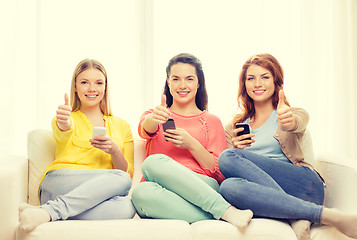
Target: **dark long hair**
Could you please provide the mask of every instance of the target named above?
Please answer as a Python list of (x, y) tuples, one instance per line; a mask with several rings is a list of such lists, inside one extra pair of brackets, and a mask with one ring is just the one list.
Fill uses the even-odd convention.
[(170, 90), (167, 81), (170, 75), (171, 69), (172, 66), (178, 63), (184, 63), (189, 64), (195, 67), (197, 76), (198, 78), (199, 87), (197, 90), (196, 96), (195, 98), (195, 102), (198, 108), (203, 111), (203, 110), (207, 110), (208, 101), (208, 97), (205, 83), (205, 79), (200, 60), (193, 55), (188, 53), (182, 53), (173, 57), (169, 62), (166, 68), (166, 73), (167, 77), (165, 82), (164, 93), (166, 96), (166, 103), (169, 108), (171, 106), (173, 102), (173, 98), (170, 92)]

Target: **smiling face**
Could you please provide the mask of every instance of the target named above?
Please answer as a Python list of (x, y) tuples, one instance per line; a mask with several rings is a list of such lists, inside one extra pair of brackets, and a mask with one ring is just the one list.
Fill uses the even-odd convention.
[(272, 99), (275, 89), (274, 80), (273, 76), (269, 70), (263, 67), (253, 64), (247, 69), (245, 83), (247, 93), (252, 100), (253, 100), (255, 104), (260, 103), (267, 103), (267, 102), (271, 103)]
[(93, 108), (100, 107), (100, 103), (104, 96), (105, 92), (105, 77), (103, 73), (97, 69), (93, 68), (88, 68), (77, 76), (75, 84), (75, 90), (81, 103), (81, 110), (84, 108), (88, 109), (89, 108)]
[(168, 85), (170, 90), (170, 92), (173, 98), (173, 105), (179, 105), (181, 106), (194, 104), (196, 107), (195, 99), (199, 86), (198, 79), (195, 67), (190, 64), (182, 63), (178, 63), (171, 66), (170, 74), (167, 80)]

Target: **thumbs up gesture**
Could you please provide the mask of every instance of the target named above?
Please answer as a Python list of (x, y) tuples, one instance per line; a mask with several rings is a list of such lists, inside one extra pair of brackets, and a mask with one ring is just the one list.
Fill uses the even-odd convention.
[(71, 126), (70, 115), (72, 111), (72, 109), (69, 103), (69, 98), (67, 92), (64, 96), (65, 103), (62, 105), (58, 106), (58, 108), (56, 112), (57, 124), (57, 125), (60, 129), (64, 131), (69, 130)]
[(152, 120), (154, 120), (157, 124), (161, 124), (166, 122), (169, 118), (170, 116), (170, 112), (167, 108), (166, 99), (166, 95), (163, 94), (161, 97), (161, 104), (155, 107), (153, 112), (152, 115)]
[(166, 95), (162, 95), (161, 98), (161, 104), (155, 107), (152, 113), (147, 115), (144, 120), (142, 124), (142, 125), (146, 132), (150, 133), (154, 133), (158, 130), (159, 124), (163, 124), (164, 123), (168, 120), (170, 116), (170, 112), (167, 108), (166, 101)]
[(286, 97), (282, 89), (279, 92), (279, 99), (277, 107), (278, 121), (283, 131), (292, 131), (296, 129), (296, 119), (290, 106), (288, 106), (285, 102)]

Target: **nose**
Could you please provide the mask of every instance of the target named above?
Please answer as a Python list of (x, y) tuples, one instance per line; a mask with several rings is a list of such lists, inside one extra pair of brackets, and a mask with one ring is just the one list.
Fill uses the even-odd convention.
[(184, 79), (180, 81), (179, 86), (181, 88), (186, 88), (187, 84), (185, 80)]
[(94, 91), (95, 89), (95, 87), (93, 83), (92, 83), (90, 84), (89, 85), (89, 91)]
[(262, 79), (261, 78), (257, 78), (255, 82), (255, 85), (258, 87), (262, 86)]

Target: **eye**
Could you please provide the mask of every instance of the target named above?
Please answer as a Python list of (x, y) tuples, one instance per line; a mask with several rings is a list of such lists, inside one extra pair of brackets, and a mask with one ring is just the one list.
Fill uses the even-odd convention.
[(194, 78), (188, 78), (189, 81), (194, 81)]
[(246, 81), (250, 81), (255, 79), (251, 77), (250, 77), (246, 79), (248, 80)]
[(82, 81), (79, 83), (83, 84), (87, 84), (87, 81)]
[(172, 81), (178, 81), (180, 79), (176, 78), (172, 78)]
[(97, 82), (98, 85), (104, 85), (104, 82)]

